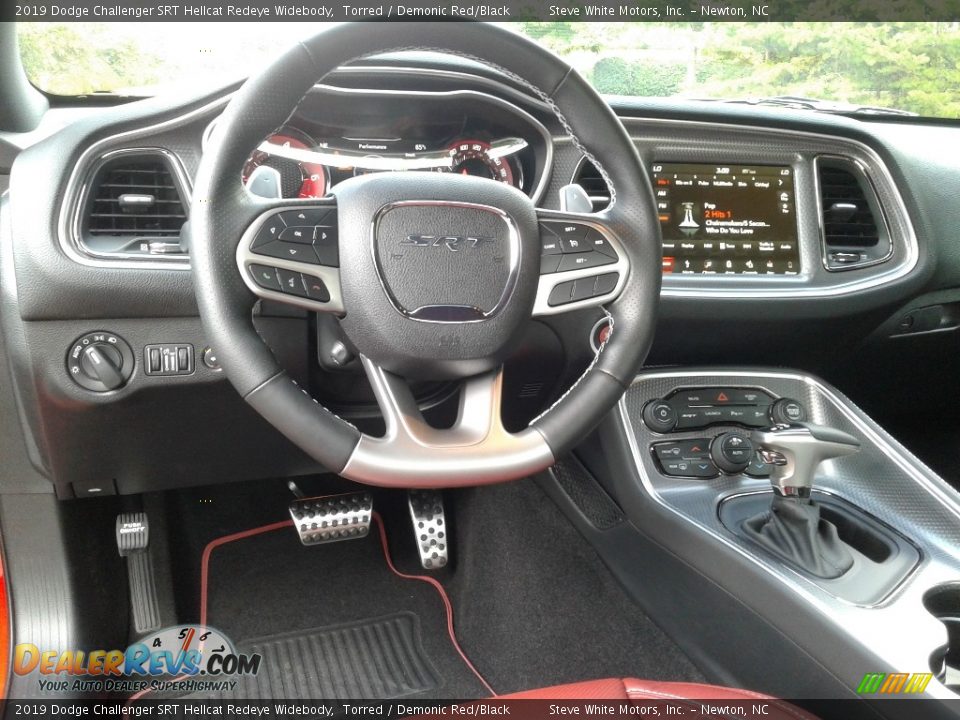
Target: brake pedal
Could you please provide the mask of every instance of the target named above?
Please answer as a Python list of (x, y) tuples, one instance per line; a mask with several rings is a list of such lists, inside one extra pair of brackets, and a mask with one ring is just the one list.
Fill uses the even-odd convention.
[(440, 491), (422, 490), (409, 490), (408, 495), (408, 502), (422, 567), (428, 570), (438, 569), (447, 565), (449, 558), (449, 541), (442, 497)]
[(117, 516), (115, 530), (119, 555), (126, 559), (130, 601), (135, 631), (139, 634), (158, 629), (161, 625), (160, 610), (152, 560), (149, 548), (149, 525), (146, 513), (142, 512), (122, 513)]
[(297, 498), (290, 505), (289, 511), (303, 545), (312, 545), (359, 538), (368, 536), (371, 524), (373, 511), (372, 495), (364, 492), (358, 492), (331, 496), (308, 498)]

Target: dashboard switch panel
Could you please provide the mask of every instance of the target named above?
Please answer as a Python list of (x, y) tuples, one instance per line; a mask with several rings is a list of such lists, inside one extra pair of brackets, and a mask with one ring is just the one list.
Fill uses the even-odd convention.
[(657, 443), (651, 446), (652, 453), (659, 467), (663, 474), (672, 477), (703, 478), (713, 478), (720, 474), (710, 455), (710, 438), (696, 438), (691, 440)]
[(754, 428), (768, 427), (772, 422), (770, 411), (775, 399), (764, 391), (750, 388), (720, 387), (677, 389), (664, 398), (652, 401), (644, 408), (643, 417), (645, 424), (653, 431), (662, 433), (667, 432), (701, 429), (716, 424), (733, 424)]
[(147, 345), (144, 349), (144, 367), (147, 375), (159, 376), (191, 375), (194, 371), (194, 350), (192, 345), (186, 344), (159, 344), (157, 345)]

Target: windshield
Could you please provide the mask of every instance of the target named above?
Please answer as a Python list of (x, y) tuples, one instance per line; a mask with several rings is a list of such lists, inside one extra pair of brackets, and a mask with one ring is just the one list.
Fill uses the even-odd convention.
[[(929, 117), (960, 118), (960, 23), (637, 23), (509, 22), (509, 28), (535, 38), (574, 65), (602, 93), (613, 95), (696, 98), (783, 105), (852, 112), (894, 109)], [(318, 31), (315, 23), (147, 23), (19, 23), (21, 55), (30, 79), (43, 90), (58, 95), (101, 93), (148, 95), (180, 91), (193, 84), (225, 83), (251, 74), (295, 40)]]

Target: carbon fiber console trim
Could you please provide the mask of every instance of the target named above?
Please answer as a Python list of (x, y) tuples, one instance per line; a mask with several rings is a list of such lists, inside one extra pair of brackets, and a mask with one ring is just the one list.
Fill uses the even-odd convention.
[[(944, 626), (927, 611), (922, 598), (931, 588), (960, 578), (960, 495), (833, 387), (817, 379), (802, 374), (763, 369), (753, 370), (692, 369), (680, 371), (652, 371), (640, 374), (620, 402), (619, 411), (644, 493), (653, 501), (704, 533), (706, 542), (720, 542), (777, 579), (811, 605), (832, 629), (869, 648), (877, 657), (897, 668), (927, 670), (932, 653), (948, 643)], [(853, 434), (863, 443), (860, 453), (822, 463), (814, 487), (855, 505), (908, 538), (922, 553), (920, 565), (896, 588), (872, 605), (858, 605), (838, 599), (803, 575), (761, 553), (722, 526), (717, 513), (722, 500), (735, 495), (769, 490), (769, 481), (741, 475), (724, 475), (708, 480), (678, 479), (661, 475), (649, 450), (650, 442), (715, 436), (729, 429), (728, 425), (665, 435), (650, 431), (642, 421), (642, 409), (647, 400), (666, 396), (672, 389), (716, 386), (761, 388), (778, 397), (791, 397), (805, 403), (809, 420)], [(931, 683), (927, 696), (950, 698), (957, 697), (939, 683)]]

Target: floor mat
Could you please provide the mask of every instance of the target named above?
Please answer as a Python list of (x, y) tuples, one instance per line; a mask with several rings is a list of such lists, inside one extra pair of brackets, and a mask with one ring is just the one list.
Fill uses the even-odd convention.
[(231, 638), (241, 650), (259, 652), (263, 657), (259, 675), (241, 683), (223, 699), (338, 698), (477, 698), (491, 695), (457, 648), (449, 630), (447, 601), (434, 580), (400, 574), (384, 551), (385, 540), (378, 517), (374, 532), (362, 539), (305, 548), (287, 523), (277, 523), (262, 532), (243, 532), (208, 551), (202, 619)]
[(405, 611), (391, 616), (337, 626), (251, 640), (240, 643), (239, 652), (261, 654), (262, 670), (257, 675), (241, 677), (237, 688), (230, 693), (211, 696), (218, 699), (260, 699), (271, 698), (326, 699), (394, 699), (425, 693), (438, 687), (438, 676), (422, 649), (419, 616)]
[(649, 679), (702, 682), (704, 677), (685, 654), (626, 594), (590, 546), (534, 481), (525, 480), (462, 492), (458, 497), (456, 536), (459, 566), (449, 592), (456, 602), (457, 631), (460, 642), (485, 678), (501, 693), (603, 677), (637, 677)]

